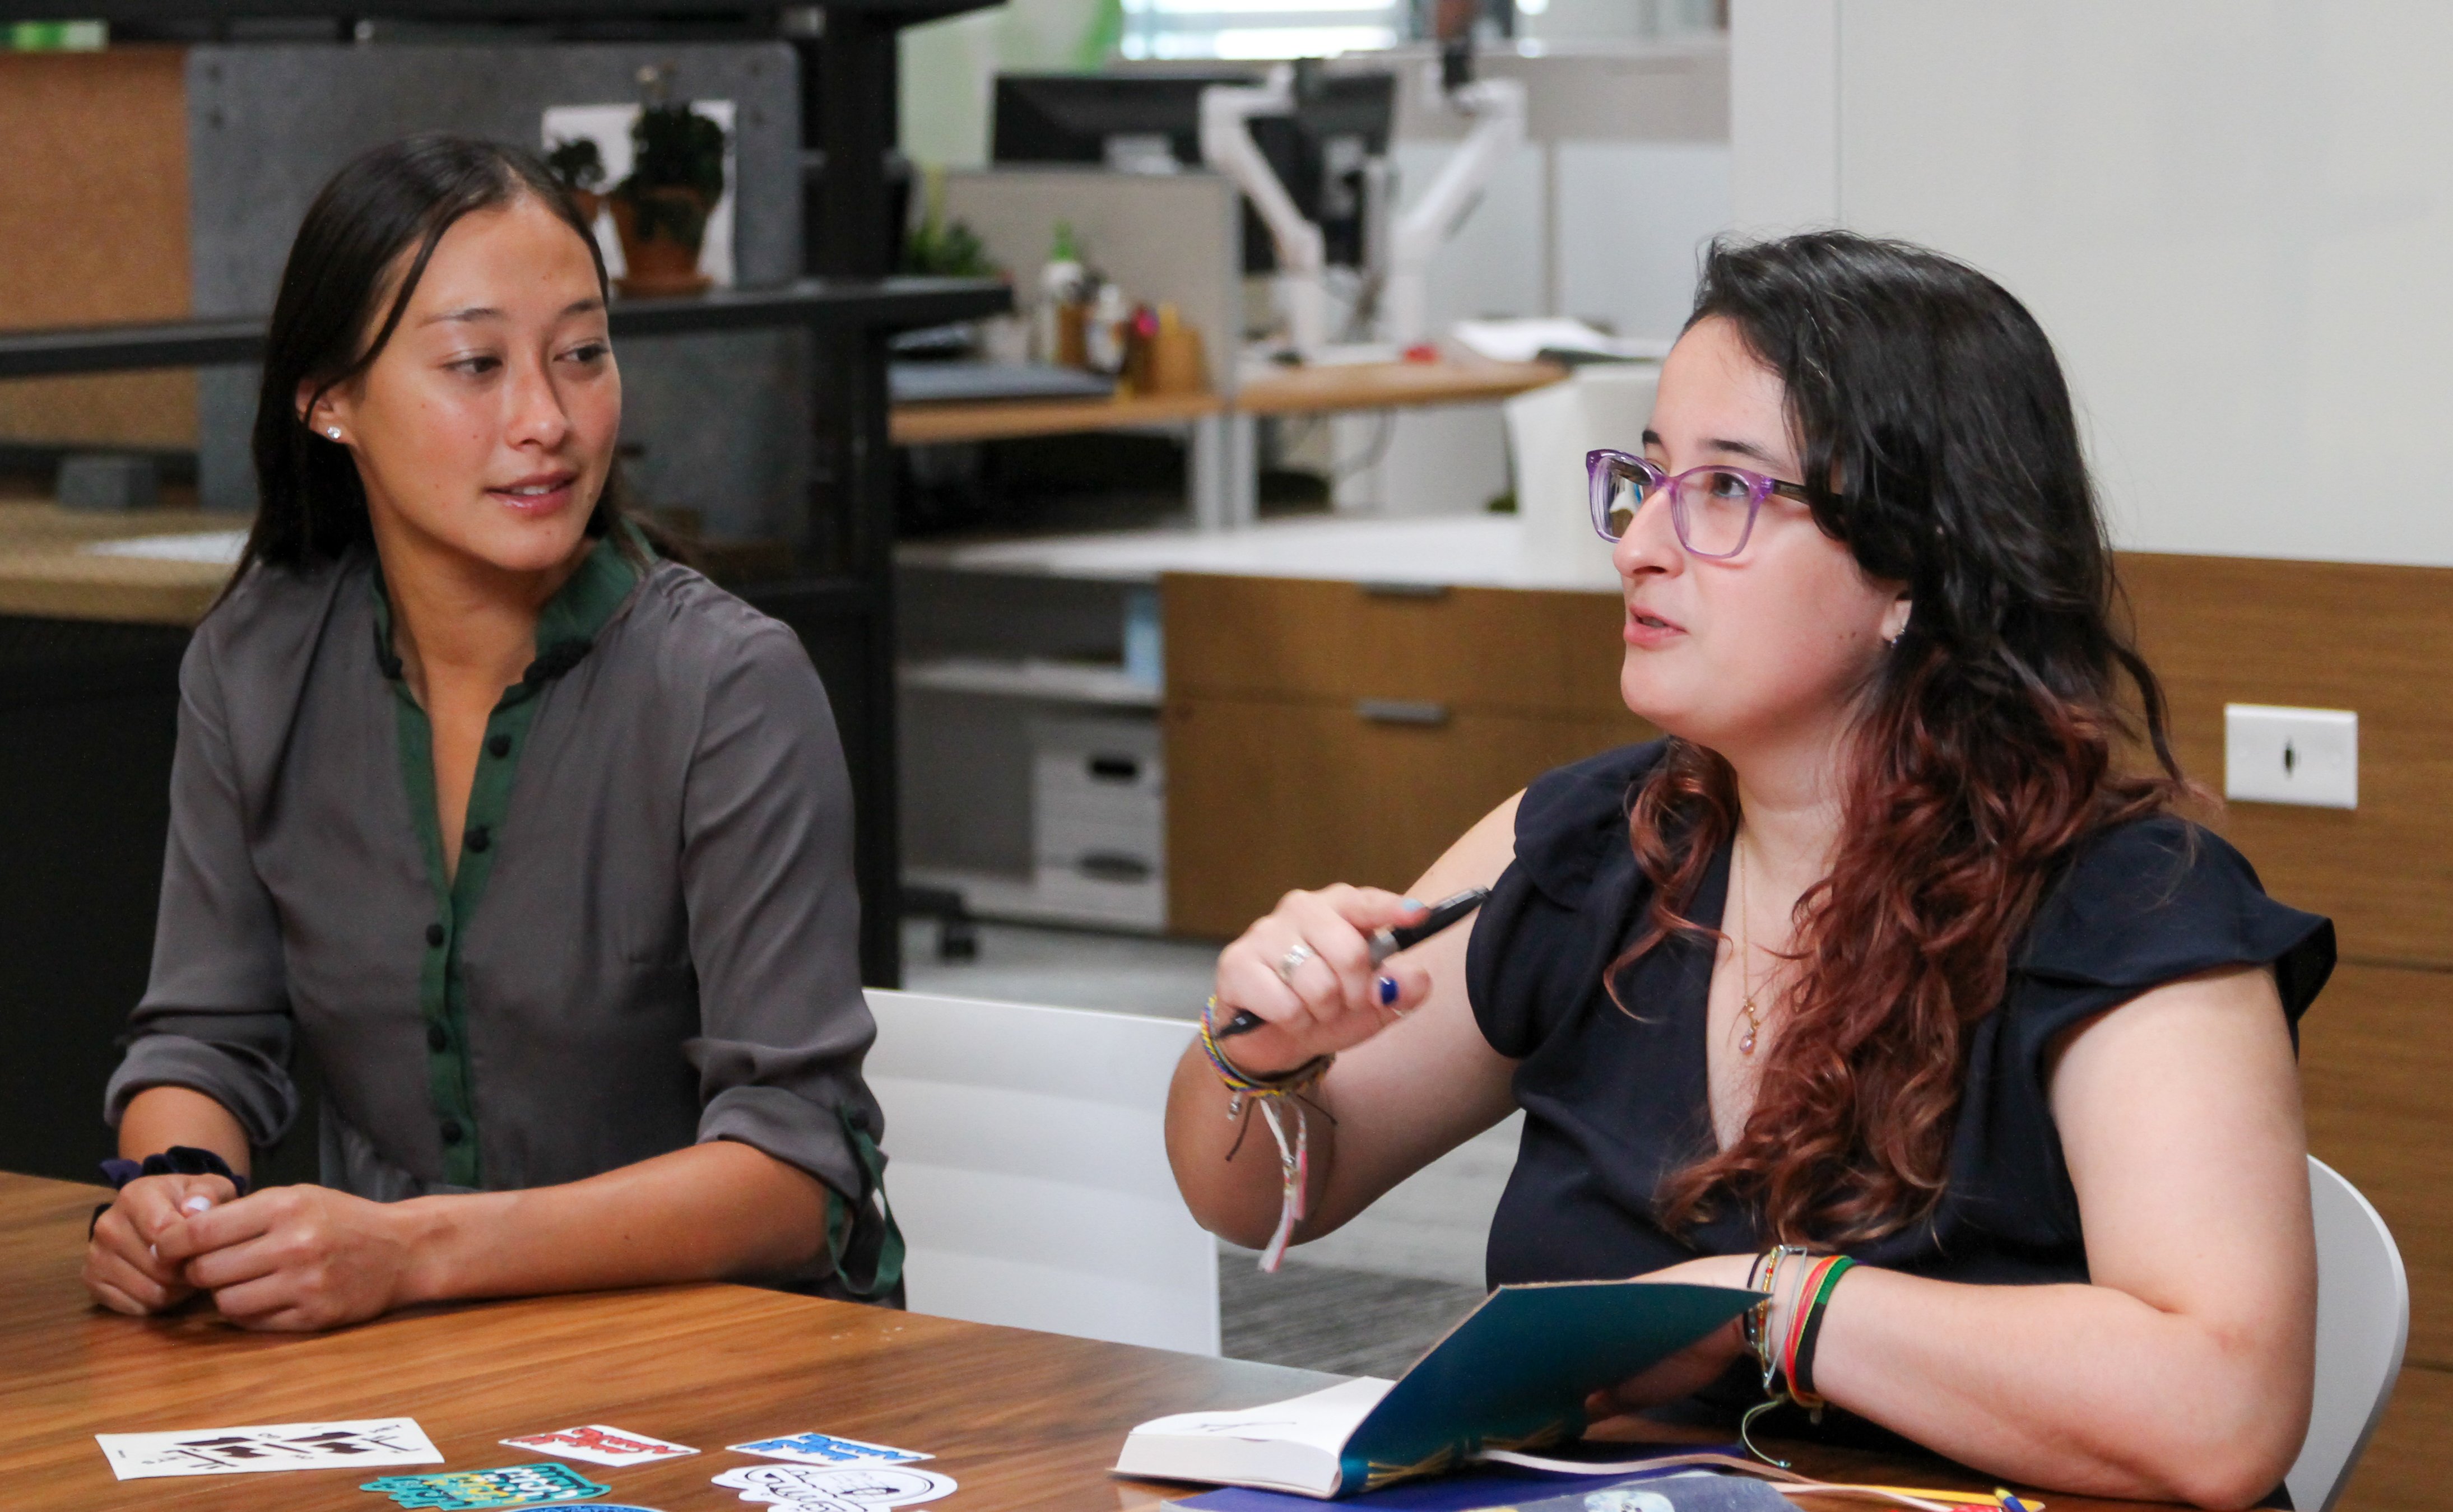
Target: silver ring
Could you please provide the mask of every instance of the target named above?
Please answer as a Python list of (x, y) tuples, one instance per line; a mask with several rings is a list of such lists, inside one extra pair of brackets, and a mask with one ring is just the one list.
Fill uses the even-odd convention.
[(1290, 985), (1292, 975), (1305, 964), (1314, 958), (1315, 952), (1306, 945), (1299, 942), (1287, 950), (1276, 966), (1277, 973), (1283, 981)]

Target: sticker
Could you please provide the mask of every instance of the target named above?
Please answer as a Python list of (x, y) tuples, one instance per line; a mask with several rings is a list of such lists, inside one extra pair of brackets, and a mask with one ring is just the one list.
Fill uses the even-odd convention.
[(601, 1424), (589, 1424), (498, 1441), (505, 1445), (609, 1466), (621, 1466), (656, 1462), (698, 1453), (695, 1448)]
[(1585, 1495), (1584, 1502), (1585, 1512), (1675, 1512), (1674, 1504), (1669, 1499), (1655, 1492), (1619, 1487), (1611, 1487)]
[(879, 1464), (829, 1467), (796, 1464), (771, 1464), (732, 1468), (714, 1477), (712, 1483), (738, 1490), (744, 1502), (773, 1503), (812, 1512), (837, 1512), (842, 1504), (869, 1508), (895, 1506), (935, 1501), (957, 1489), (953, 1479), (939, 1473), (897, 1465)]
[(569, 1502), (605, 1494), (610, 1487), (590, 1481), (560, 1462), (540, 1462), (501, 1468), (379, 1478), (360, 1489), (386, 1494), (403, 1508), (418, 1512), (476, 1512), (533, 1503)]
[(442, 1463), (446, 1461), (412, 1418), (397, 1418), (95, 1436), (116, 1477), (123, 1481), (146, 1478), (345, 1467), (349, 1468)]
[(900, 1463), (930, 1459), (930, 1455), (814, 1432), (808, 1432), (727, 1446), (730, 1451), (823, 1466), (863, 1463)]

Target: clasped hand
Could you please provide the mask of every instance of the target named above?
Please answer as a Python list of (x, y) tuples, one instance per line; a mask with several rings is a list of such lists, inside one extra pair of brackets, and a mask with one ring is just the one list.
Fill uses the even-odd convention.
[(135, 1316), (161, 1312), (200, 1291), (209, 1293), (223, 1317), (247, 1328), (309, 1332), (375, 1317), (399, 1303), (411, 1250), (385, 1205), (321, 1186), (274, 1186), (238, 1199), (230, 1183), (217, 1176), (170, 1176), (132, 1180), (95, 1224), (82, 1273), (90, 1294), (107, 1308)]
[(1340, 884), (1316, 892), (1289, 891), (1271, 913), (1257, 921), (1222, 952), (1218, 965), (1216, 1024), (1222, 1025), (1237, 1011), (1249, 1011), (1264, 1021), (1263, 1027), (1223, 1043), (1235, 1065), (1257, 1075), (1274, 1074), (1360, 1043), (1390, 1025), (1426, 999), (1432, 985), (1426, 969), (1393, 959), (1375, 967), (1370, 959), (1370, 932), (1422, 920), (1426, 905), (1383, 890)]

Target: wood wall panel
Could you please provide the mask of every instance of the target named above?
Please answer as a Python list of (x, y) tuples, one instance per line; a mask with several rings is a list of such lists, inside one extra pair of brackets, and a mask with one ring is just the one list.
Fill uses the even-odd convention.
[(2167, 686), (2180, 758), (2192, 777), (2219, 794), (2223, 784), (2223, 705), (2232, 702), (2352, 709), (2360, 714), (2360, 806), (2352, 812), (2249, 803), (2229, 806), (2214, 823), (2251, 859), (2273, 896), (2335, 919), (2344, 955), (2369, 960), (2453, 966), (2453, 698), (2445, 696), (2453, 657), (2453, 569), (2128, 553), (2119, 567), (2134, 607), (2142, 647)]
[[(89, 53), (0, 52), (0, 328), (11, 328), (180, 318), (190, 312), (189, 188), (183, 49), (133, 47)], [(0, 439), (193, 447), (197, 431), (193, 374), (173, 371), (0, 384)]]
[[(2453, 1369), (2453, 973), (2343, 965), (2302, 1025), (2302, 1074), (2311, 1152), (2343, 1173), (2373, 1203), (2396, 1237), (2409, 1278), (2413, 1319), (2406, 1358), (2412, 1363)], [(2453, 1445), (2453, 1417), (2443, 1422), (2446, 1442)]]
[(2453, 1373), (2434, 1368), (2405, 1367), (2385, 1415), (2337, 1506), (2337, 1512), (2443, 1512), (2453, 1507), (2453, 1475), (2447, 1475), (2446, 1451), (2453, 1442)]

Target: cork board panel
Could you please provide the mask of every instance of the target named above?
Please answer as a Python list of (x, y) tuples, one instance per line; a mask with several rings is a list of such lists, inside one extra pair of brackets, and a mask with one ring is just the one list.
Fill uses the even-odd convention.
[[(189, 313), (189, 224), (184, 49), (132, 47), (90, 53), (0, 52), (0, 326), (29, 328), (180, 318)], [(177, 371), (0, 384), (0, 438), (192, 448), (197, 437), (193, 373)]]

